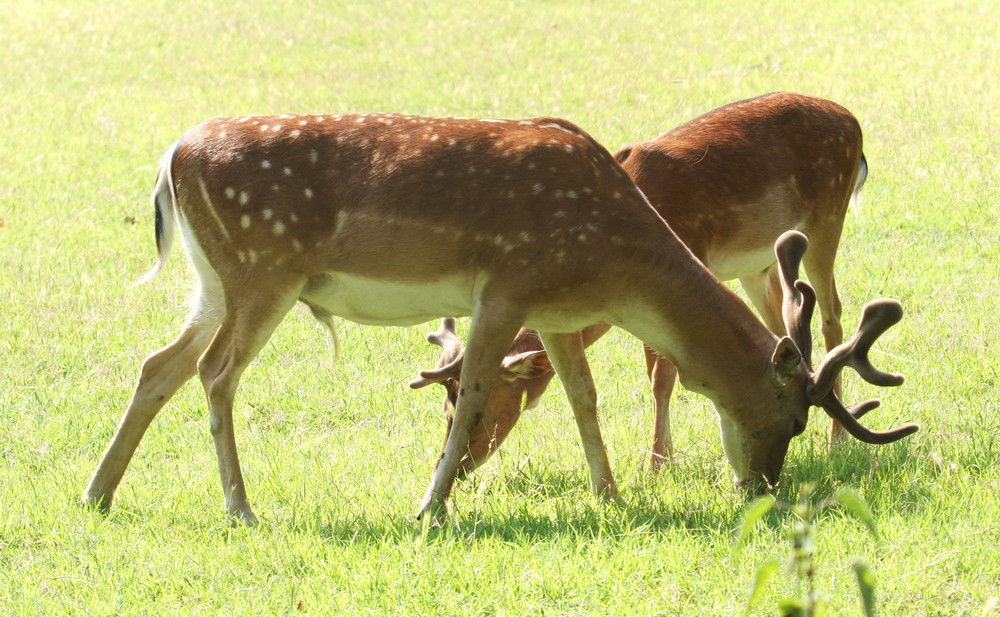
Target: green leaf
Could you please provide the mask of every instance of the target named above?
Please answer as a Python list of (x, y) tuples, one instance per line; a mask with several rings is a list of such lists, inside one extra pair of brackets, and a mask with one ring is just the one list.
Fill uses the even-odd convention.
[(851, 565), (855, 572), (857, 579), (863, 607), (866, 617), (875, 617), (875, 579), (874, 574), (870, 567), (864, 562), (860, 560), (855, 560)]
[(862, 521), (869, 529), (877, 540), (879, 536), (874, 517), (867, 503), (860, 494), (850, 488), (842, 488), (837, 491), (835, 497), (836, 501)]
[(811, 613), (812, 617), (827, 617), (829, 614), (829, 606), (827, 602), (822, 598), (818, 598), (813, 601), (812, 611)]
[(805, 617), (806, 613), (805, 608), (799, 600), (788, 598), (780, 599), (778, 604), (779, 608), (779, 615), (782, 617)]
[(743, 547), (749, 534), (753, 529), (757, 522), (771, 510), (775, 504), (775, 500), (773, 496), (769, 495), (765, 495), (756, 499), (749, 505), (745, 511), (742, 523), (738, 531), (735, 541), (735, 550), (738, 554)]
[(773, 557), (760, 565), (756, 571), (751, 586), (746, 608), (744, 615), (748, 617), (759, 599), (769, 581), (774, 575), (780, 567), (780, 561), (777, 557)]

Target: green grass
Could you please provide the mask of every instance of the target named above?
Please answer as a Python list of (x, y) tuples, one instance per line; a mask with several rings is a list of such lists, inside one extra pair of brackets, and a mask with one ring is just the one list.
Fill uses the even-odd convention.
[[(988, 2), (573, 2), (249, 2), (4, 0), (0, 8), (0, 505), (0, 613), (15, 615), (405, 614), (410, 615), (739, 615), (755, 568), (769, 556), (785, 554), (787, 517), (771, 516), (737, 559), (730, 545), (744, 507), (732, 489), (712, 410), (703, 398), (682, 392), (674, 402), (678, 462), (654, 479), (641, 471), (652, 423), (638, 343), (618, 331), (598, 343), (592, 354), (606, 439), (628, 508), (607, 507), (589, 496), (582, 453), (565, 397), (554, 387), (509, 439), (502, 454), (455, 491), (456, 512), (444, 529), (425, 531), (412, 519), (444, 435), (439, 392), (406, 388), (417, 369), (432, 365), (435, 351), (421, 338), (433, 325), (391, 330), (342, 324), (343, 360), (335, 364), (323, 331), (304, 311), (294, 310), (244, 378), (238, 399), (237, 430), (250, 496), (263, 525), (253, 529), (231, 525), (224, 514), (202, 392), (192, 382), (172, 400), (145, 437), (108, 517), (78, 506), (80, 494), (118, 422), (144, 356), (172, 340), (185, 316), (192, 269), (180, 258), (152, 285), (128, 288), (154, 261), (149, 193), (158, 157), (184, 130), (211, 116), (259, 112), (383, 111), (497, 117), (564, 115), (610, 147), (645, 139), (723, 103), (781, 88), (832, 98), (855, 112), (864, 127), (871, 172), (861, 208), (849, 215), (837, 270), (849, 330), (866, 300), (883, 295), (900, 299), (908, 316), (879, 342), (879, 363), (908, 377), (901, 389), (880, 393), (848, 374), (846, 399), (881, 396), (885, 404), (866, 421), (877, 428), (918, 421), (922, 431), (898, 444), (876, 448), (854, 444), (830, 454), (823, 443), (827, 419), (819, 412), (789, 452), (783, 497), (814, 481), (819, 499), (851, 486), (869, 501), (884, 539), (877, 544), (856, 520), (833, 508), (817, 520), (817, 581), (836, 615), (861, 614), (849, 558), (858, 555), (874, 567), (881, 615), (981, 615), (990, 597), (1000, 595), (1000, 418), (995, 310), (998, 301), (1000, 106), (1000, 9)], [(754, 612), (767, 615), (792, 583), (784, 576)]]

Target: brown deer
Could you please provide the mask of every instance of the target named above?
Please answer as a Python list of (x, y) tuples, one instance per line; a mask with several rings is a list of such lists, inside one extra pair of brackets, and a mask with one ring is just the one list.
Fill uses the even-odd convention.
[[(800, 229), (810, 240), (812, 246), (804, 258), (805, 269), (816, 292), (827, 352), (842, 343), (841, 306), (834, 279), (834, 262), (847, 209), (866, 179), (867, 166), (862, 150), (862, 131), (851, 112), (832, 101), (781, 91), (725, 105), (649, 141), (623, 147), (614, 156), (682, 242), (721, 280), (738, 279), (767, 326), (775, 333), (785, 334), (781, 313), (782, 292), (772, 246), (786, 229)], [(484, 462), (498, 448), (527, 406), (521, 400), (536, 404), (553, 374), (539, 369), (508, 374), (497, 386), (480, 424), (475, 429), (460, 468), (462, 476)], [(673, 455), (668, 403), (676, 380), (677, 367), (647, 346), (644, 355), (653, 393), (654, 423), (651, 463), (654, 470)], [(451, 339), (435, 371), (425, 371), (410, 387), (422, 387), (435, 382), (456, 390), (461, 346), (453, 330), (444, 325), (435, 340)], [(543, 350), (538, 336), (529, 330), (520, 331), (506, 362), (512, 363), (519, 354)], [(590, 343), (600, 337), (608, 327), (594, 326), (583, 333)], [(838, 422), (831, 422), (831, 440), (843, 435)], [(545, 365), (543, 355), (530, 357), (535, 366)], [(451, 415), (446, 401), (446, 418)]]
[(729, 458), (739, 483), (746, 486), (777, 482), (789, 440), (804, 427), (809, 406), (818, 400), (853, 432), (875, 442), (893, 441), (917, 429), (914, 425), (879, 434), (862, 427), (809, 370), (793, 340), (775, 336), (677, 240), (611, 155), (580, 128), (561, 119), (485, 120), (364, 114), (327, 116), (292, 115), (213, 119), (185, 133), (164, 157), (154, 191), (159, 260), (151, 275), (164, 266), (175, 229), (179, 229), (200, 280), (193, 310), (177, 340), (146, 359), (130, 403), (84, 494), (85, 501), (106, 509), (148, 425), (178, 387), (197, 373), (205, 390), (227, 512), (248, 523), (255, 522), (239, 464), (232, 417), (234, 395), (242, 373), (295, 302), (302, 301), (330, 328), (334, 315), (370, 325), (411, 325), (450, 315), (472, 317), (452, 432), (418, 512), (432, 516), (443, 512), (471, 431), (479, 422), (506, 353), (522, 324), (540, 331), (548, 357), (565, 386), (581, 435), (593, 492), (611, 500), (619, 497), (597, 421), (596, 396), (579, 331), (598, 322), (612, 323), (632, 333), (679, 366), (681, 383), (712, 398), (721, 413)]

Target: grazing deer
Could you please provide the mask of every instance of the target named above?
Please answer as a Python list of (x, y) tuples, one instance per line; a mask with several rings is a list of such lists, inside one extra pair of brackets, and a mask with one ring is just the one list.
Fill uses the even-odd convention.
[[(804, 256), (804, 267), (816, 292), (827, 352), (842, 343), (841, 309), (834, 278), (834, 262), (847, 209), (867, 176), (860, 125), (849, 111), (831, 101), (781, 91), (722, 106), (649, 141), (623, 147), (614, 156), (682, 242), (721, 280), (738, 279), (771, 332), (785, 334), (781, 311), (782, 291), (772, 247), (781, 233), (788, 229), (800, 229), (811, 241), (811, 250)], [(499, 447), (524, 410), (537, 401), (553, 376), (551, 371), (535, 370), (508, 373), (495, 387), (492, 399), (474, 432), (459, 472), (463, 475), (484, 462)], [(653, 390), (654, 424), (651, 464), (655, 470), (673, 454), (668, 405), (678, 370), (669, 360), (645, 346), (646, 366)], [(432, 342), (451, 340), (435, 371), (425, 371), (410, 386), (416, 388), (439, 382), (456, 391), (461, 344), (446, 324)], [(506, 361), (512, 364), (521, 354), (543, 350), (537, 334), (522, 329)], [(596, 325), (583, 333), (588, 341), (597, 340), (607, 329)], [(843, 435), (838, 422), (832, 421), (831, 439)], [(544, 356), (530, 356), (535, 367), (545, 366)], [(446, 417), (451, 417), (446, 400)]]
[[(472, 317), (452, 432), (418, 512), (432, 517), (444, 509), (472, 429), (479, 421), (506, 353), (522, 324), (537, 330), (569, 397), (580, 432), (594, 493), (613, 500), (619, 497), (596, 416), (596, 395), (579, 331), (601, 321), (622, 327), (677, 364), (683, 384), (712, 398), (722, 414), (727, 452), (741, 484), (776, 483), (790, 438), (803, 429), (809, 405), (834, 396), (818, 390), (794, 342), (773, 335), (738, 297), (713, 277), (668, 228), (608, 152), (577, 126), (560, 119), (480, 120), (363, 114), (328, 116), (293, 115), (215, 119), (186, 132), (164, 157), (154, 191), (159, 259), (151, 274), (164, 267), (175, 230), (179, 229), (200, 280), (193, 310), (178, 339), (145, 360), (133, 397), (86, 490), (84, 500), (106, 509), (149, 423), (179, 386), (198, 373), (205, 390), (227, 512), (248, 523), (255, 522), (239, 463), (232, 420), (233, 402), (240, 376), (296, 301), (302, 301), (330, 328), (333, 315), (372, 325), (410, 325), (449, 315)], [(911, 425), (882, 434), (866, 430), (841, 406), (832, 412), (853, 431), (875, 441), (895, 440), (916, 429)]]

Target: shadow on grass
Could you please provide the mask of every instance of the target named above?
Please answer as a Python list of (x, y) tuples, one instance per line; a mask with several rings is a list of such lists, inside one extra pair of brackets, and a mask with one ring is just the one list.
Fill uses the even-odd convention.
[[(728, 467), (693, 459), (681, 464), (667, 467), (657, 475), (637, 470), (620, 474), (622, 493), (629, 505), (610, 504), (588, 494), (585, 470), (556, 470), (540, 466), (500, 474), (487, 472), (471, 477), (455, 488), (453, 509), (440, 528), (428, 528), (415, 518), (416, 494), (411, 508), (401, 509), (397, 499), (387, 503), (353, 502), (313, 504), (303, 510), (289, 509), (275, 521), (263, 510), (263, 526), (333, 542), (370, 546), (413, 543), (498, 541), (522, 544), (569, 538), (582, 541), (615, 538), (625, 543), (637, 537), (683, 531), (687, 536), (710, 538), (729, 537), (740, 524), (748, 501), (730, 484)], [(856, 488), (875, 510), (905, 515), (937, 499), (938, 466), (906, 442), (877, 447), (859, 443), (847, 443), (830, 450), (816, 438), (796, 448), (789, 457), (776, 497), (787, 504), (796, 501), (803, 485), (814, 485), (813, 498), (818, 501), (828, 498), (842, 487)], [(109, 518), (112, 523), (126, 525), (140, 524), (156, 514), (156, 506), (132, 506), (117, 504)], [(179, 528), (199, 524), (188, 515), (175, 514), (170, 525)], [(214, 518), (211, 527), (240, 529), (240, 525), (224, 517)], [(763, 518), (764, 528), (780, 529), (784, 518), (776, 515)]]
[(622, 490), (628, 505), (610, 503), (593, 496), (584, 488), (580, 471), (549, 471), (539, 476), (523, 475), (501, 479), (502, 485), (489, 484), (484, 491), (481, 484), (472, 479), (456, 490), (452, 509), (439, 528), (431, 528), (415, 518), (415, 512), (365, 512), (346, 508), (339, 513), (314, 511), (306, 518), (290, 524), (298, 533), (317, 535), (329, 541), (379, 545), (387, 542), (494, 541), (527, 544), (570, 538), (580, 541), (618, 539), (626, 543), (629, 538), (683, 531), (688, 535), (728, 536), (739, 523), (744, 503), (730, 488), (714, 487), (702, 483), (701, 489), (708, 497), (664, 491), (657, 481), (651, 480), (638, 487)]

